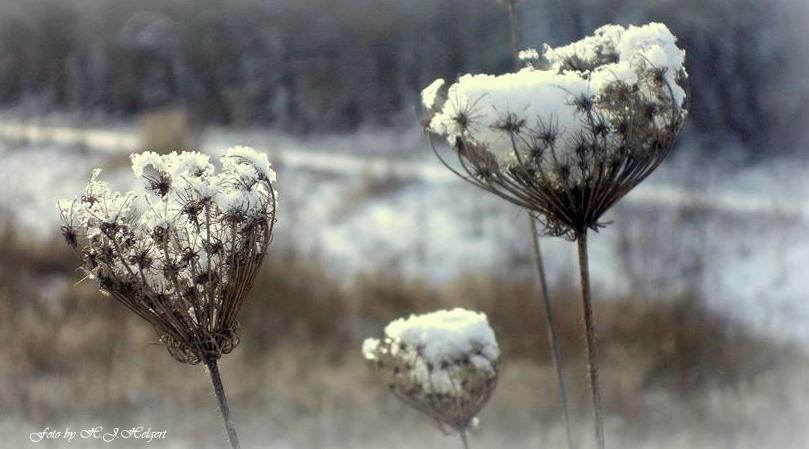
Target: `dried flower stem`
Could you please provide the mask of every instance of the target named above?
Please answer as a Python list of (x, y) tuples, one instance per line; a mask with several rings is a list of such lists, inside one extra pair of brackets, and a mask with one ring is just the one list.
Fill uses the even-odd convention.
[(258, 273), (272, 238), (276, 212), (275, 174), (266, 156), (249, 147), (232, 147), (220, 158), (221, 170), (217, 175), (208, 156), (195, 151), (160, 155), (149, 151), (131, 155), (133, 174), (146, 181), (144, 191), (116, 192), (99, 179), (100, 169), (94, 170), (82, 197), (58, 202), (64, 224), (61, 229), (67, 243), (82, 261), (87, 278), (97, 279), (99, 288), (152, 325), (169, 352), (178, 362), (191, 364), (206, 363), (232, 449), (240, 447), (216, 361), (239, 345), (239, 326), (237, 315)]
[[(555, 49), (545, 45), (542, 56), (534, 49), (523, 54), (526, 67), (504, 75), (466, 75), (442, 91), (444, 80), (435, 80), (422, 93), (422, 101), (429, 110), (423, 122), (430, 135), (446, 139), (457, 156), (457, 164), (451, 164), (434, 151), (447, 168), (469, 182), (532, 212), (546, 234), (577, 241), (580, 270), (589, 380), (592, 397), (597, 448), (604, 449), (605, 443), (596, 336), (591, 299), (587, 245), (587, 230), (597, 230), (607, 224), (600, 221), (604, 213), (656, 169), (671, 151), (687, 116), (687, 74), (683, 66), (685, 54), (676, 44), (676, 38), (663, 24), (653, 23), (639, 27), (604, 26), (583, 40)], [(517, 15), (513, 1), (502, 0), (509, 8), (514, 48), (518, 48)], [(587, 48), (594, 56), (582, 57), (578, 47)], [(540, 260), (537, 256), (538, 272), (542, 276)], [(539, 255), (537, 239), (534, 244)]]
[(469, 449), (470, 446), (469, 446), (466, 430), (459, 432), (460, 437), (464, 449)]
[(588, 373), (593, 405), (595, 428), (595, 436), (598, 449), (605, 449), (605, 444), (602, 410), (602, 400), (599, 379), (599, 365), (597, 345), (592, 306), (589, 273), (589, 267), (587, 243), (587, 229), (577, 232), (576, 238), (581, 280), (583, 314), (587, 347), (588, 367)]
[(223, 417), (229, 440), (232, 449), (240, 449), (240, 445), (237, 433), (233, 421), (218, 368), (218, 364), (216, 359), (205, 360), (206, 365), (208, 369), (213, 386), (214, 391), (217, 397), (220, 411)]
[(563, 408), (563, 412), (569, 449), (573, 449), (575, 447), (573, 442), (567, 393), (564, 377), (561, 352), (559, 347), (558, 340), (553, 313), (548, 292), (547, 283), (541, 251), (536, 219), (530, 211), (528, 213), (530, 225), (530, 231), (532, 239), (534, 259), (540, 283), (542, 301), (544, 308), (548, 331), (548, 337), (552, 350), (554, 366), (556, 372), (561, 403)]
[[(548, 293), (546, 278), (536, 223), (536, 218), (531, 211), (527, 209), (530, 225), (530, 230), (533, 247), (534, 260), (540, 284), (542, 298), (548, 330), (548, 337), (552, 350), (554, 367), (556, 372), (561, 404), (563, 409), (563, 416), (565, 421), (568, 449), (574, 449), (570, 420), (569, 405), (563, 371), (561, 353), (559, 346), (555, 323)], [(511, 30), (511, 46), (513, 62), (516, 70), (521, 68), (521, 62), (519, 58), (520, 44), (520, 31), (516, 0), (506, 0)]]

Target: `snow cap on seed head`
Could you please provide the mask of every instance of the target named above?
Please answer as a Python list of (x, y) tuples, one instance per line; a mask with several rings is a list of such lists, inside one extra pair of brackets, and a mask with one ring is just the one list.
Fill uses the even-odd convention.
[(271, 241), (277, 206), (274, 173), (266, 156), (248, 147), (233, 147), (220, 159), (222, 170), (217, 174), (207, 155), (197, 152), (160, 154), (149, 151), (131, 155), (132, 172), (146, 182), (144, 188), (126, 192), (114, 192), (108, 184), (100, 179), (101, 169), (94, 170), (81, 197), (57, 202), (63, 220), (62, 233), (66, 241), (81, 259), (88, 278), (96, 280), (100, 288), (128, 306), (153, 325), (172, 356), (181, 362), (192, 363), (219, 358), (238, 344), (238, 324), (235, 317)]
[(363, 356), (377, 366), (395, 395), (407, 403), (422, 411), (428, 411), (429, 415), (443, 425), (457, 431), (465, 430), (493, 392), (496, 382), (500, 351), (485, 314), (455, 308), (396, 320), (387, 325), (383, 339), (365, 339), (362, 348)]
[[(589, 228), (598, 229), (600, 216), (628, 191), (649, 175), (670, 152), (687, 116), (685, 52), (676, 45), (676, 38), (663, 23), (652, 23), (640, 26), (605, 25), (581, 40), (555, 48), (545, 45), (541, 51), (530, 49), (519, 52), (524, 68), (503, 75), (465, 74), (445, 88), (439, 79), (421, 93), (427, 110), (422, 122), (427, 132), (447, 141), (460, 158), (456, 173), (478, 186), (538, 214), (547, 233), (571, 238)], [(452, 162), (438, 155), (448, 166)]]

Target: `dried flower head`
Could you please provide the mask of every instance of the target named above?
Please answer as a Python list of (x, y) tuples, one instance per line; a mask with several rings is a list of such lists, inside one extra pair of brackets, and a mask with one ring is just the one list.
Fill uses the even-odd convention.
[(464, 432), (491, 396), (496, 385), (500, 353), (494, 334), (484, 314), (457, 308), (450, 311), (443, 310), (428, 314), (393, 321), (385, 329), (385, 337), (381, 339), (366, 339), (362, 349), (366, 359), (374, 363), (384, 377), (391, 391), (404, 402), (434, 419), (445, 432)]
[(526, 67), (516, 72), (498, 76), (482, 74), (463, 76), (443, 92), (443, 80), (436, 81), (425, 90), (422, 96), (427, 115), (423, 123), (429, 134), (447, 139), (458, 157), (458, 164), (451, 164), (437, 151), (439, 158), (457, 174), (482, 188), (534, 212), (543, 219), (547, 233), (575, 238), (576, 233), (600, 227), (599, 219), (611, 206), (650, 174), (668, 155), (686, 119), (686, 74), (683, 66), (685, 53), (675, 45), (676, 39), (664, 24), (654, 23), (638, 27), (603, 26), (592, 36), (559, 48), (544, 47), (542, 53), (530, 49), (520, 54)]
[(96, 280), (100, 288), (154, 326), (172, 356), (184, 363), (216, 360), (233, 349), (239, 343), (239, 330), (236, 316), (252, 284), (271, 241), (277, 206), (275, 175), (265, 155), (244, 146), (229, 149), (221, 159), (221, 171), (217, 174), (207, 155), (195, 152), (172, 153), (165, 155), (148, 152), (131, 155), (133, 173), (145, 181), (143, 189), (120, 193), (111, 190), (108, 184), (100, 180), (100, 169), (94, 171), (81, 198), (58, 202), (63, 220), (62, 233), (67, 243), (82, 260), (87, 277)]

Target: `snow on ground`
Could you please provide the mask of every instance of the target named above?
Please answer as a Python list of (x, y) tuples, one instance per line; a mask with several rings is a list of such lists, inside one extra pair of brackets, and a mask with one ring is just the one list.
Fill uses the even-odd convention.
[[(202, 150), (215, 154), (234, 144), (251, 144), (269, 153), (278, 172), (280, 197), (279, 224), (274, 245), (289, 244), (317, 255), (338, 274), (347, 276), (384, 267), (437, 282), (463, 272), (489, 270), (531, 272), (527, 217), (524, 212), (457, 179), (431, 155), (427, 141), (414, 133), (377, 132), (348, 136), (296, 140), (264, 132), (239, 133), (217, 129), (208, 133)], [(809, 342), (809, 304), (804, 300), (809, 290), (809, 279), (801, 271), (809, 262), (809, 239), (803, 238), (809, 215), (809, 184), (803, 162), (775, 160), (739, 171), (680, 157), (667, 163), (604, 218), (615, 222), (591, 237), (591, 267), (596, 296), (633, 292), (644, 295), (666, 297), (695, 290), (703, 293), (709, 303), (766, 335)], [(44, 241), (58, 236), (59, 219), (55, 204), (58, 198), (79, 194), (93, 167), (104, 167), (106, 179), (123, 188), (134, 184), (125, 154), (137, 145), (130, 131), (49, 129), (3, 122), (0, 133), (8, 141), (0, 146), (0, 213), (17, 228)], [(542, 243), (551, 282), (575, 281), (574, 249), (572, 243), (556, 238), (544, 238)], [(385, 151), (396, 141), (396, 155)]]

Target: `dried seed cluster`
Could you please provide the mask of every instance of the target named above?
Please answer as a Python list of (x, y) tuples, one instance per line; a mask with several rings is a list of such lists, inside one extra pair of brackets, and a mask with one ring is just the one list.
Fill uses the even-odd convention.
[(237, 314), (253, 282), (271, 241), (277, 206), (275, 175), (265, 155), (246, 147), (233, 147), (221, 159), (221, 171), (217, 174), (207, 155), (195, 152), (172, 153), (164, 156), (149, 152), (131, 155), (133, 173), (144, 181), (143, 189), (121, 193), (112, 191), (107, 183), (100, 180), (100, 170), (94, 171), (81, 198), (59, 201), (63, 222), (62, 233), (67, 243), (82, 260), (87, 277), (96, 280), (100, 288), (154, 326), (172, 356), (185, 363), (215, 360), (232, 350), (239, 342)]
[(367, 339), (362, 348), (366, 358), (374, 363), (394, 395), (409, 405), (433, 418), (446, 431), (464, 432), (490, 398), (496, 385), (500, 352), (485, 315), (460, 309), (441, 311), (394, 321), (386, 327), (384, 339)]
[(429, 134), (445, 138), (455, 151), (459, 163), (451, 164), (436, 151), (444, 163), (459, 175), (482, 188), (537, 213), (544, 222), (548, 233), (572, 238), (590, 228), (597, 230), (602, 214), (651, 173), (668, 155), (687, 117), (684, 61), (685, 53), (675, 45), (676, 39), (663, 24), (654, 23), (638, 27), (605, 26), (580, 41), (556, 49), (546, 46), (542, 52), (527, 50), (519, 54), (527, 66), (517, 72), (500, 75), (464, 75), (444, 91), (444, 80), (436, 80), (421, 93), (427, 112), (423, 123)]

